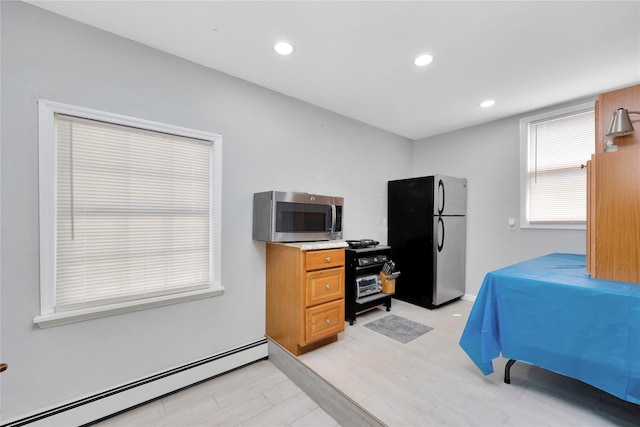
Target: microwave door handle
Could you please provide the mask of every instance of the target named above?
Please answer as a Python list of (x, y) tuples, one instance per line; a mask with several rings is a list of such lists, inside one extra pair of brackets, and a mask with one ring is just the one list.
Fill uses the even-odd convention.
[(332, 215), (331, 224), (331, 229), (328, 231), (333, 232), (337, 229), (336, 228), (337, 212), (335, 203), (332, 205), (331, 206)]

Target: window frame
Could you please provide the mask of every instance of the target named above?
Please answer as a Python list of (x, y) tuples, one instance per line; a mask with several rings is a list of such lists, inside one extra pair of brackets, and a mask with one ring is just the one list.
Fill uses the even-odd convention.
[[(39, 209), (40, 241), (40, 314), (34, 317), (33, 322), (42, 328), (102, 317), (122, 313), (197, 299), (206, 298), (223, 294), (224, 288), (221, 283), (221, 246), (222, 136), (218, 134), (190, 129), (142, 119), (60, 103), (39, 98), (38, 102), (39, 114)], [(210, 241), (212, 282), (208, 288), (142, 299), (135, 299), (109, 304), (56, 312), (54, 308), (55, 301), (56, 271), (56, 150), (55, 139), (55, 117), (57, 113), (110, 123), (192, 138), (207, 140), (212, 142), (211, 182), (211, 193), (210, 204), (211, 220)]]
[[(542, 223), (538, 222), (534, 223), (529, 222), (527, 218), (529, 198), (528, 189), (528, 164), (529, 142), (529, 124), (533, 122), (538, 122), (589, 111), (595, 111), (595, 100), (593, 100), (561, 108), (550, 110), (546, 112), (530, 116), (524, 117), (520, 119), (520, 219), (520, 228), (529, 229), (579, 230), (586, 230), (586, 221), (548, 222)], [(594, 131), (594, 150), (595, 148), (595, 129)]]

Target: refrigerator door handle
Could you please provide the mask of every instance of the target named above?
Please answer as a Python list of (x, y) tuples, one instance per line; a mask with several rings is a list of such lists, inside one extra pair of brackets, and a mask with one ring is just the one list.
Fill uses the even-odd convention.
[(443, 181), (440, 179), (438, 183), (438, 191), (439, 195), (438, 200), (439, 205), (438, 208), (438, 215), (442, 215), (444, 209), (445, 203), (445, 190)]
[(444, 223), (441, 217), (439, 217), (438, 220), (438, 225), (439, 231), (437, 237), (438, 243), (437, 248), (438, 252), (442, 252), (442, 251), (444, 244), (445, 232), (444, 227)]

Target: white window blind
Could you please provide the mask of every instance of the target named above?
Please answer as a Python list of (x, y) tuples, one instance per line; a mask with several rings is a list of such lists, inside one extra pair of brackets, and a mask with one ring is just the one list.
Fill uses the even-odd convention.
[(56, 222), (55, 311), (59, 311), (170, 294), (210, 287), (212, 282), (211, 261), (211, 204), (212, 142), (63, 115), (56, 113)]
[(593, 109), (585, 111), (533, 121), (528, 123), (527, 188), (527, 222), (532, 223), (561, 223), (582, 222), (586, 221), (586, 169), (582, 167), (594, 152), (594, 136), (595, 122)]

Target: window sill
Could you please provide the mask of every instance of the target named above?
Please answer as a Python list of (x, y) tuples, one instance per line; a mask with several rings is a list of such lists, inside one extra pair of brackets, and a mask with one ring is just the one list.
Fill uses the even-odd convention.
[(586, 223), (531, 223), (521, 222), (520, 229), (536, 229), (545, 230), (543, 229), (552, 230), (586, 230)]
[(166, 295), (142, 300), (138, 300), (68, 311), (45, 314), (37, 316), (33, 319), (33, 323), (38, 325), (41, 328), (46, 328), (93, 319), (139, 310), (173, 304), (198, 299), (208, 298), (222, 294), (225, 288), (221, 286), (188, 292), (175, 295)]

